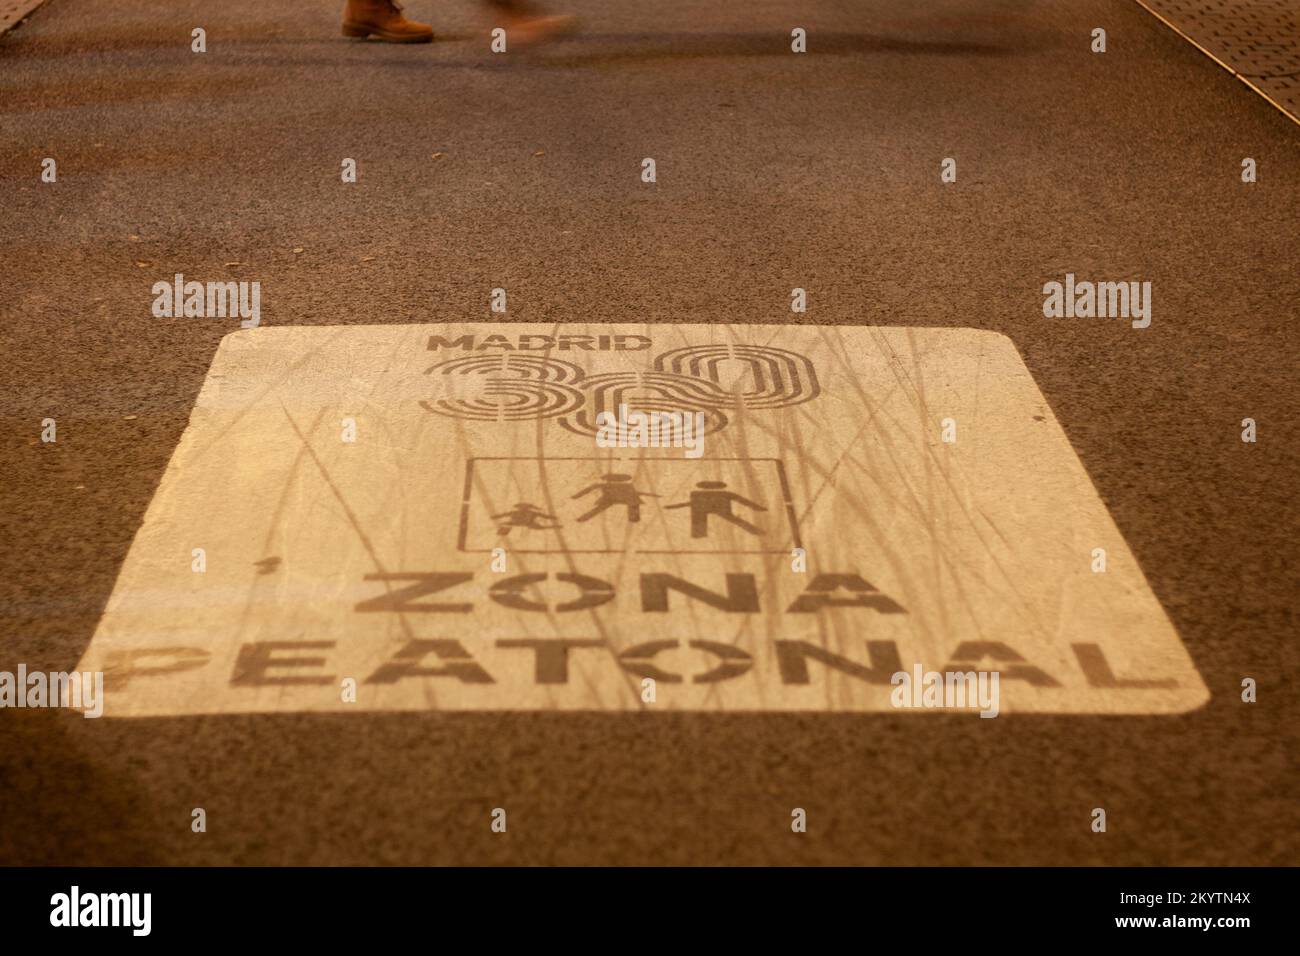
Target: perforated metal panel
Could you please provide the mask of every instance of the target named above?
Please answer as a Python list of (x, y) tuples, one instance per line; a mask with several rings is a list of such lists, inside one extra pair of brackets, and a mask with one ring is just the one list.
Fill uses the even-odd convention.
[(1138, 0), (1147, 8), (1271, 101), (1295, 120), (1300, 123), (1300, 0)]
[(34, 10), (43, 4), (46, 0), (0, 0), (0, 35), (4, 33), (13, 27)]

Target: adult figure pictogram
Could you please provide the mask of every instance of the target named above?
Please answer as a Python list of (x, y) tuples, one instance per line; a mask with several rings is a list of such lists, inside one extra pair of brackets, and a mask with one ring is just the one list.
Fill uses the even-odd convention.
[(638, 491), (632, 483), (632, 475), (617, 473), (610, 473), (603, 476), (600, 481), (585, 488), (573, 495), (571, 499), (577, 499), (596, 491), (600, 492), (594, 505), (590, 510), (576, 520), (583, 523), (614, 505), (624, 505), (627, 509), (628, 522), (639, 523), (641, 499), (645, 497), (657, 497), (657, 495)]
[(727, 521), (757, 536), (763, 533), (762, 529), (732, 512), (732, 502), (742, 504), (757, 511), (767, 511), (764, 506), (726, 489), (726, 481), (701, 481), (696, 483), (696, 490), (692, 491), (687, 502), (667, 505), (665, 509), (689, 508), (691, 516), (691, 538), (702, 538), (708, 536), (708, 519), (711, 515)]

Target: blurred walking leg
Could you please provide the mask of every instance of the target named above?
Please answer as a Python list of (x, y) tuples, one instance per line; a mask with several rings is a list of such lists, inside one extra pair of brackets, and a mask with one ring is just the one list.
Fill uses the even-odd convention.
[(500, 21), (492, 24), (506, 29), (507, 44), (521, 45), (525, 46), (573, 31), (577, 25), (576, 16), (544, 14), (528, 0), (484, 0)]

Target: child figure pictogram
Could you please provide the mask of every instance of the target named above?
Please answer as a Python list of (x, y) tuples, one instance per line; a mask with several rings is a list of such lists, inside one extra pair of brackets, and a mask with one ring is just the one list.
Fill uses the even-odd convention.
[[(555, 516), (544, 512), (539, 508), (531, 504), (521, 502), (515, 504), (511, 510), (490, 516), (498, 520), (505, 519), (498, 527), (498, 534), (504, 536), (508, 535), (511, 529), (517, 527), (535, 530), (549, 530), (561, 527)], [(540, 524), (541, 519), (548, 519), (558, 522), (551, 524)]]

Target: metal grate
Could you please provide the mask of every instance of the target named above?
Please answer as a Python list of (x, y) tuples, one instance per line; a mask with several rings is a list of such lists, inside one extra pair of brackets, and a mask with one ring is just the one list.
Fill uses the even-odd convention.
[(0, 0), (0, 34), (3, 34), (17, 24), (46, 0)]
[(1138, 0), (1142, 5), (1256, 90), (1300, 124), (1300, 4), (1295, 0)]

